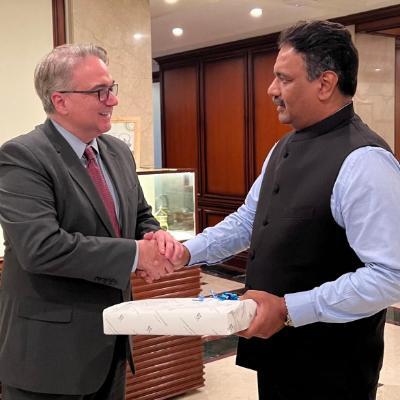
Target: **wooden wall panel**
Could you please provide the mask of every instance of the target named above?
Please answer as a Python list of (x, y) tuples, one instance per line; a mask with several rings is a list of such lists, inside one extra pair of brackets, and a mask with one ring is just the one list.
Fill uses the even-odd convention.
[(203, 220), (204, 220), (207, 227), (215, 226), (217, 224), (223, 220), (229, 213), (221, 211), (218, 211), (205, 209), (203, 212)]
[(205, 130), (204, 134), (205, 148), (205, 175), (204, 190), (205, 194), (218, 194), (232, 196), (244, 196), (246, 191), (245, 180), (245, 151), (245, 61), (244, 57), (227, 59), (206, 63), (204, 67), (204, 88)]
[(253, 91), (254, 95), (253, 99), (254, 103), (254, 107), (253, 111), (254, 117), (254, 124), (253, 128), (254, 132), (255, 149), (254, 160), (254, 178), (260, 174), (262, 166), (267, 154), (273, 146), (283, 135), (291, 129), (291, 126), (281, 124), (278, 118), (276, 108), (267, 92), (268, 88), (274, 79), (273, 69), (277, 52), (273, 52), (253, 54)]
[(197, 69), (195, 66), (185, 67), (165, 70), (162, 75), (163, 111), (162, 116), (162, 120), (164, 132), (163, 140), (163, 166), (169, 168), (198, 168), (198, 156), (199, 152), (198, 141), (199, 134), (198, 129), (198, 117), (197, 106), (198, 108)]

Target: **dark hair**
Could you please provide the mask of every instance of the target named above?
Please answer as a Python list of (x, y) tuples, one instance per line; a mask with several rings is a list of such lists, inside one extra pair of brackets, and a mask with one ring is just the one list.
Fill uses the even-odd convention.
[(343, 95), (350, 96), (354, 96), (357, 86), (358, 60), (358, 53), (352, 41), (350, 32), (341, 24), (327, 21), (301, 21), (282, 32), (279, 39), (278, 44), (280, 48), (287, 44), (293, 47), (298, 53), (302, 54), (305, 61), (309, 81), (319, 77), (323, 72), (328, 70), (333, 71), (338, 75), (338, 85), (339, 89)]

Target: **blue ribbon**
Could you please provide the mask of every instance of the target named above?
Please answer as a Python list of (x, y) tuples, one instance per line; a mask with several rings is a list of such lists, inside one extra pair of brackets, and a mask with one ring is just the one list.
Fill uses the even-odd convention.
[[(215, 292), (211, 290), (211, 297), (215, 299), (217, 299), (221, 301), (228, 300), (239, 300), (239, 296), (235, 293), (229, 292), (225, 292), (220, 294), (216, 294)], [(197, 301), (204, 301), (205, 297), (204, 295), (199, 295), (198, 298), (192, 300)]]

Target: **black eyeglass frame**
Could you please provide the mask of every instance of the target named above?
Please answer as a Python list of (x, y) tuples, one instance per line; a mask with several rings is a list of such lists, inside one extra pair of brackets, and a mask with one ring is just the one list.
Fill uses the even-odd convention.
[(97, 93), (99, 101), (102, 102), (106, 102), (109, 98), (110, 92), (112, 92), (114, 96), (117, 96), (118, 92), (118, 83), (113, 83), (111, 86), (107, 87), (103, 87), (98, 89), (88, 90), (67, 90), (57, 91), (60, 93), (71, 93), (86, 94), (90, 94)]

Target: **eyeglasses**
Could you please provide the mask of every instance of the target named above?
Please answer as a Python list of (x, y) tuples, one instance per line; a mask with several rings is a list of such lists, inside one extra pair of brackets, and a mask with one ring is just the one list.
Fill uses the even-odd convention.
[(117, 96), (118, 92), (118, 85), (119, 84), (115, 83), (109, 87), (105, 87), (97, 89), (89, 90), (74, 90), (66, 91), (68, 90), (60, 91), (57, 92), (61, 93), (71, 93), (90, 94), (97, 93), (99, 101), (102, 102), (106, 102), (109, 98), (110, 92), (114, 95), (112, 96)]

